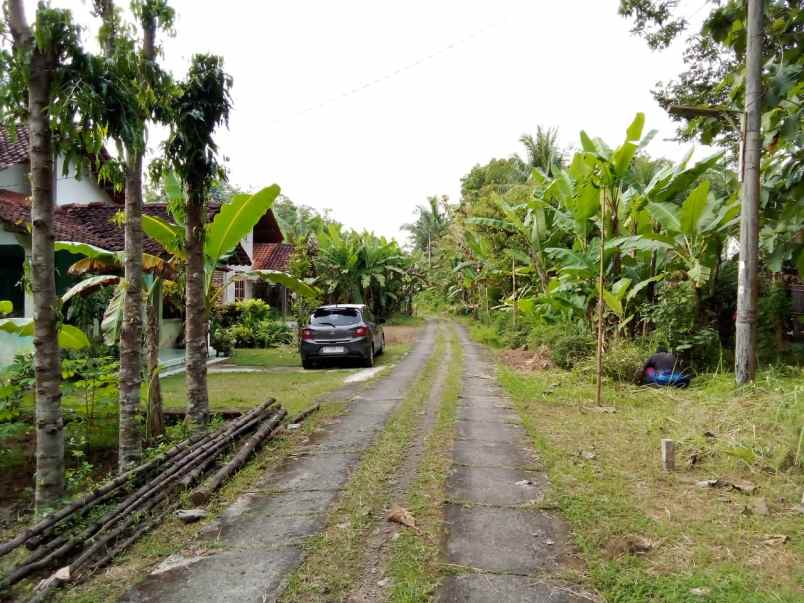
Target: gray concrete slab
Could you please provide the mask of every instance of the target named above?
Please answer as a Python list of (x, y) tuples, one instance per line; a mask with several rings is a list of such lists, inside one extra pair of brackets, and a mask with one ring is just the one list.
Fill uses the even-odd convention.
[(530, 577), (511, 575), (479, 574), (469, 574), (447, 577), (439, 600), (443, 603), (454, 603), (470, 601), (477, 603), (588, 603), (594, 599), (577, 592), (570, 588), (542, 582)]
[(269, 550), (246, 550), (228, 551), (205, 557), (189, 565), (148, 577), (119, 600), (124, 603), (255, 603), (265, 601), (274, 601), (280, 592), (286, 575), (300, 562), (303, 553), (301, 547), (285, 547)]
[(232, 520), (214, 522), (203, 529), (199, 536), (200, 541), (222, 543), (224, 547), (241, 548), (255, 548), (264, 549), (297, 542), (316, 533), (323, 525), (325, 517), (320, 509), (313, 514), (286, 514), (265, 516), (265, 507), (271, 505), (270, 497), (261, 497), (262, 505), (256, 506)]
[(346, 482), (349, 476), (359, 460), (360, 454), (356, 452), (337, 453), (331, 452), (323, 452), (319, 454), (306, 455), (290, 463), (285, 471), (270, 474), (264, 479), (257, 482), (254, 488), (277, 491), (310, 490), (329, 490), (341, 488)]
[(527, 575), (539, 570), (551, 569), (557, 565), (558, 551), (554, 549), (557, 536), (554, 521), (544, 513), (534, 510), (500, 507), (469, 507), (448, 503), (446, 515), (449, 535), (447, 547), (447, 556), (450, 563), (492, 572), (503, 572)]
[(546, 480), (543, 473), (510, 468), (486, 468), (462, 466), (454, 466), (447, 482), (450, 502), (501, 506), (518, 506), (542, 500)]
[(527, 457), (525, 451), (515, 442), (501, 442), (474, 440), (457, 440), (452, 459), (457, 464), (481, 467), (524, 467), (532, 464), (532, 460)]
[(509, 423), (520, 424), (522, 420), (513, 411), (501, 408), (493, 408), (478, 406), (466, 406), (460, 408), (459, 418), (463, 420), (468, 420)]
[(517, 439), (522, 439), (521, 429), (515, 424), (496, 421), (492, 423), (487, 423), (482, 421), (462, 420), (456, 421), (456, 437), (459, 439), (472, 439), (490, 441), (513, 441)]

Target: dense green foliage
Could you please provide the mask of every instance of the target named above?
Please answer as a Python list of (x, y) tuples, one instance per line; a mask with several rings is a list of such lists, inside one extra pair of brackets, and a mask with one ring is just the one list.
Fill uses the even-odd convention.
[(294, 315), (303, 320), (316, 303), (367, 303), (376, 315), (384, 317), (397, 312), (409, 313), (412, 309), (412, 298), (422, 284), (421, 254), (408, 253), (396, 242), (367, 231), (359, 232), (348, 229), (325, 214), (323, 215), (308, 207), (296, 205), (286, 198), (281, 200), (277, 209), (277, 217), (287, 240), (295, 246), (289, 269), (292, 274), (316, 287), (320, 293), (319, 300), (295, 300)]
[[(582, 131), (579, 151), (565, 161), (558, 149), (541, 156), (562, 158), (544, 162), (523, 175), (524, 161), (516, 156), (472, 168), (464, 179), (460, 204), (444, 206), (441, 234), (432, 245), (431, 288), (418, 299), (427, 305), (445, 305), (480, 318), (503, 337), (497, 343), (550, 347), (555, 364), (569, 368), (593, 352), (597, 302), (602, 297), (605, 339), (649, 338), (640, 347), (666, 345), (699, 370), (723, 364), (732, 340), (734, 301), (736, 294), (734, 244), (739, 216), (736, 177), (720, 153), (698, 162), (654, 160), (644, 151), (655, 132), (644, 133), (644, 116), (639, 113), (627, 130), (624, 142), (614, 148)], [(775, 304), (767, 304), (765, 339), (776, 353), (785, 342), (777, 334), (790, 326), (783, 299)], [(781, 270), (767, 251), (763, 299), (788, 293), (772, 285), (773, 274)], [(424, 233), (432, 218), (418, 222)], [(599, 290), (602, 251), (603, 289)]]
[[(804, 271), (804, 205), (804, 107), (804, 53), (801, 42), (804, 31), (804, 8), (799, 0), (765, 0), (762, 130), (763, 139), (760, 243), (771, 271), (780, 272), (785, 264), (795, 263)], [(709, 1), (710, 10), (699, 31), (692, 32), (687, 40), (684, 60), (686, 69), (676, 79), (657, 86), (652, 94), (679, 124), (678, 133), (682, 140), (696, 140), (728, 149), (730, 159), (736, 160), (738, 153), (740, 115), (743, 111), (745, 90), (744, 65), (746, 42), (746, 3), (741, 0)], [(620, 13), (634, 21), (634, 32), (644, 36), (653, 48), (663, 48), (688, 28), (689, 24), (674, 2), (666, 0), (620, 0)]]
[(216, 306), (211, 312), (213, 347), (220, 353), (230, 353), (233, 348), (266, 348), (292, 343), (293, 335), (289, 327), (266, 302), (258, 299), (248, 299), (230, 304)]

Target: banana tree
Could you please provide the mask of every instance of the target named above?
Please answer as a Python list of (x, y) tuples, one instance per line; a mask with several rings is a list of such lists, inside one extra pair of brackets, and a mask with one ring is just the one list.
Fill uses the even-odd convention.
[[(597, 379), (596, 400), (599, 405), (602, 400), (602, 375), (604, 322), (603, 317), (605, 280), (605, 246), (607, 238), (619, 236), (620, 232), (622, 202), (626, 176), (632, 161), (641, 147), (653, 137), (653, 133), (648, 134), (643, 140), (642, 135), (645, 119), (644, 113), (638, 113), (626, 131), (625, 141), (613, 151), (600, 139), (592, 139), (583, 130), (580, 135), (583, 152), (582, 160), (590, 169), (587, 182), (600, 190), (600, 231), (597, 318), (598, 325), (597, 348)], [(615, 252), (612, 261), (611, 272), (615, 278), (619, 277), (621, 269), (619, 252)]]
[[(272, 206), (280, 191), (279, 185), (274, 184), (254, 194), (235, 194), (228, 203), (224, 203), (211, 222), (205, 226), (204, 247), (204, 290), (208, 309), (217, 301), (223, 289), (236, 279), (254, 276), (273, 283), (282, 285), (303, 296), (314, 296), (318, 293), (305, 282), (287, 273), (267, 270), (251, 272), (241, 271), (234, 271), (228, 274), (222, 287), (217, 288), (212, 285), (213, 273), (229, 259), (239, 243), (252, 231), (259, 221)], [(143, 230), (146, 235), (158, 243), (173, 256), (172, 263), (179, 267), (187, 257), (182, 246), (185, 236), (185, 225), (172, 223), (155, 216), (145, 214), (143, 218)], [(183, 195), (183, 189), (179, 186), (166, 186), (166, 191), (170, 196)], [(176, 202), (175, 198), (168, 201)]]
[[(124, 252), (108, 250), (84, 243), (61, 241), (55, 244), (56, 249), (85, 256), (70, 266), (69, 272), (74, 275), (96, 274), (83, 279), (63, 295), (65, 302), (73, 297), (86, 295), (103, 286), (114, 286), (115, 290), (106, 308), (101, 324), (101, 331), (106, 345), (114, 345), (119, 339), (123, 316), (123, 303), (125, 291), (125, 279), (119, 276), (123, 269)], [(159, 437), (164, 431), (164, 421), (162, 408), (161, 385), (159, 379), (159, 336), (163, 285), (175, 274), (174, 266), (167, 260), (145, 253), (143, 257), (145, 296), (145, 325), (146, 366), (148, 390), (146, 412), (146, 435), (150, 438)]]
[(687, 276), (695, 287), (697, 310), (700, 310), (701, 290), (710, 280), (719, 266), (725, 239), (731, 229), (739, 220), (740, 206), (736, 197), (726, 198), (717, 198), (709, 192), (709, 182), (704, 180), (691, 192), (680, 206), (665, 202), (647, 202), (647, 209), (661, 228), (661, 232), (644, 236), (655, 245), (669, 253), (670, 261), (674, 261), (681, 265)]
[[(493, 199), (503, 218), (472, 217), (466, 221), (474, 225), (496, 228), (520, 238), (525, 243), (525, 250), (508, 247), (509, 252), (517, 251), (518, 261), (529, 266), (538, 277), (541, 290), (545, 291), (549, 280), (544, 253), (553, 229), (551, 206), (541, 198), (534, 197), (527, 202), (514, 205), (510, 203), (502, 196), (496, 195)], [(534, 174), (543, 182), (544, 177), (538, 170), (534, 170)]]
[[(70, 350), (79, 350), (90, 346), (90, 342), (86, 334), (76, 326), (62, 323), (58, 326), (57, 337), (59, 348)], [(13, 318), (0, 318), (0, 331), (23, 337), (33, 337), (34, 333), (34, 320), (29, 318), (27, 319)], [(13, 302), (6, 300), (0, 300), (0, 315), (6, 315), (13, 313)]]
[(655, 282), (664, 278), (664, 275), (654, 276), (633, 285), (632, 279), (625, 277), (620, 279), (612, 285), (611, 289), (604, 288), (601, 292), (602, 297), (606, 306), (618, 319), (617, 332), (622, 333), (627, 325), (635, 318), (636, 314), (629, 313), (629, 305), (645, 287)]

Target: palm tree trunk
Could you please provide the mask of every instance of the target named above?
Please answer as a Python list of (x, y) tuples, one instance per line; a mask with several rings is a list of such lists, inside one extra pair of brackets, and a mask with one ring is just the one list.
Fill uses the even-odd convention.
[(164, 417), (162, 405), (161, 385), (159, 375), (159, 351), (161, 304), (161, 280), (157, 280), (154, 286), (153, 298), (146, 308), (147, 314), (146, 336), (147, 356), (148, 391), (147, 434), (150, 439), (158, 437), (164, 433)]
[(142, 453), (141, 436), (137, 421), (137, 414), (140, 404), (141, 379), (142, 319), (142, 259), (143, 249), (142, 216), (142, 153), (133, 151), (127, 163), (125, 194), (125, 288), (123, 315), (120, 340), (119, 432), (118, 471), (122, 473), (139, 463)]
[(54, 224), (54, 180), (52, 138), (48, 114), (52, 79), (58, 63), (56, 54), (50, 48), (42, 49), (33, 44), (33, 36), (26, 19), (22, 0), (9, 0), (6, 5), (7, 15), (15, 46), (19, 50), (26, 49), (30, 52), (28, 96), (30, 143), (29, 155), (32, 196), (31, 213), (31, 281), (34, 309), (36, 452), (35, 505), (38, 514), (54, 506), (64, 494), (64, 439), (60, 384), (60, 355), (57, 336), (58, 322), (58, 301), (55, 284)]
[(208, 411), (207, 371), (206, 366), (208, 352), (207, 337), (207, 312), (204, 293), (205, 272), (204, 267), (204, 203), (197, 191), (192, 189), (188, 191), (188, 201), (186, 209), (186, 304), (185, 331), (186, 355), (186, 384), (188, 403), (187, 418), (194, 430), (200, 429), (205, 423)]

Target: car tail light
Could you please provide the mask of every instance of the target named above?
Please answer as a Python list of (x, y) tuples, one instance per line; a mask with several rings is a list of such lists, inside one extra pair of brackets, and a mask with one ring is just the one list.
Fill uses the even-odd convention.
[(313, 339), (313, 331), (310, 329), (303, 329), (302, 334), (302, 340), (305, 341), (312, 341)]
[(368, 328), (364, 326), (359, 326), (353, 330), (353, 334), (356, 336), (361, 337), (367, 336), (369, 333)]

